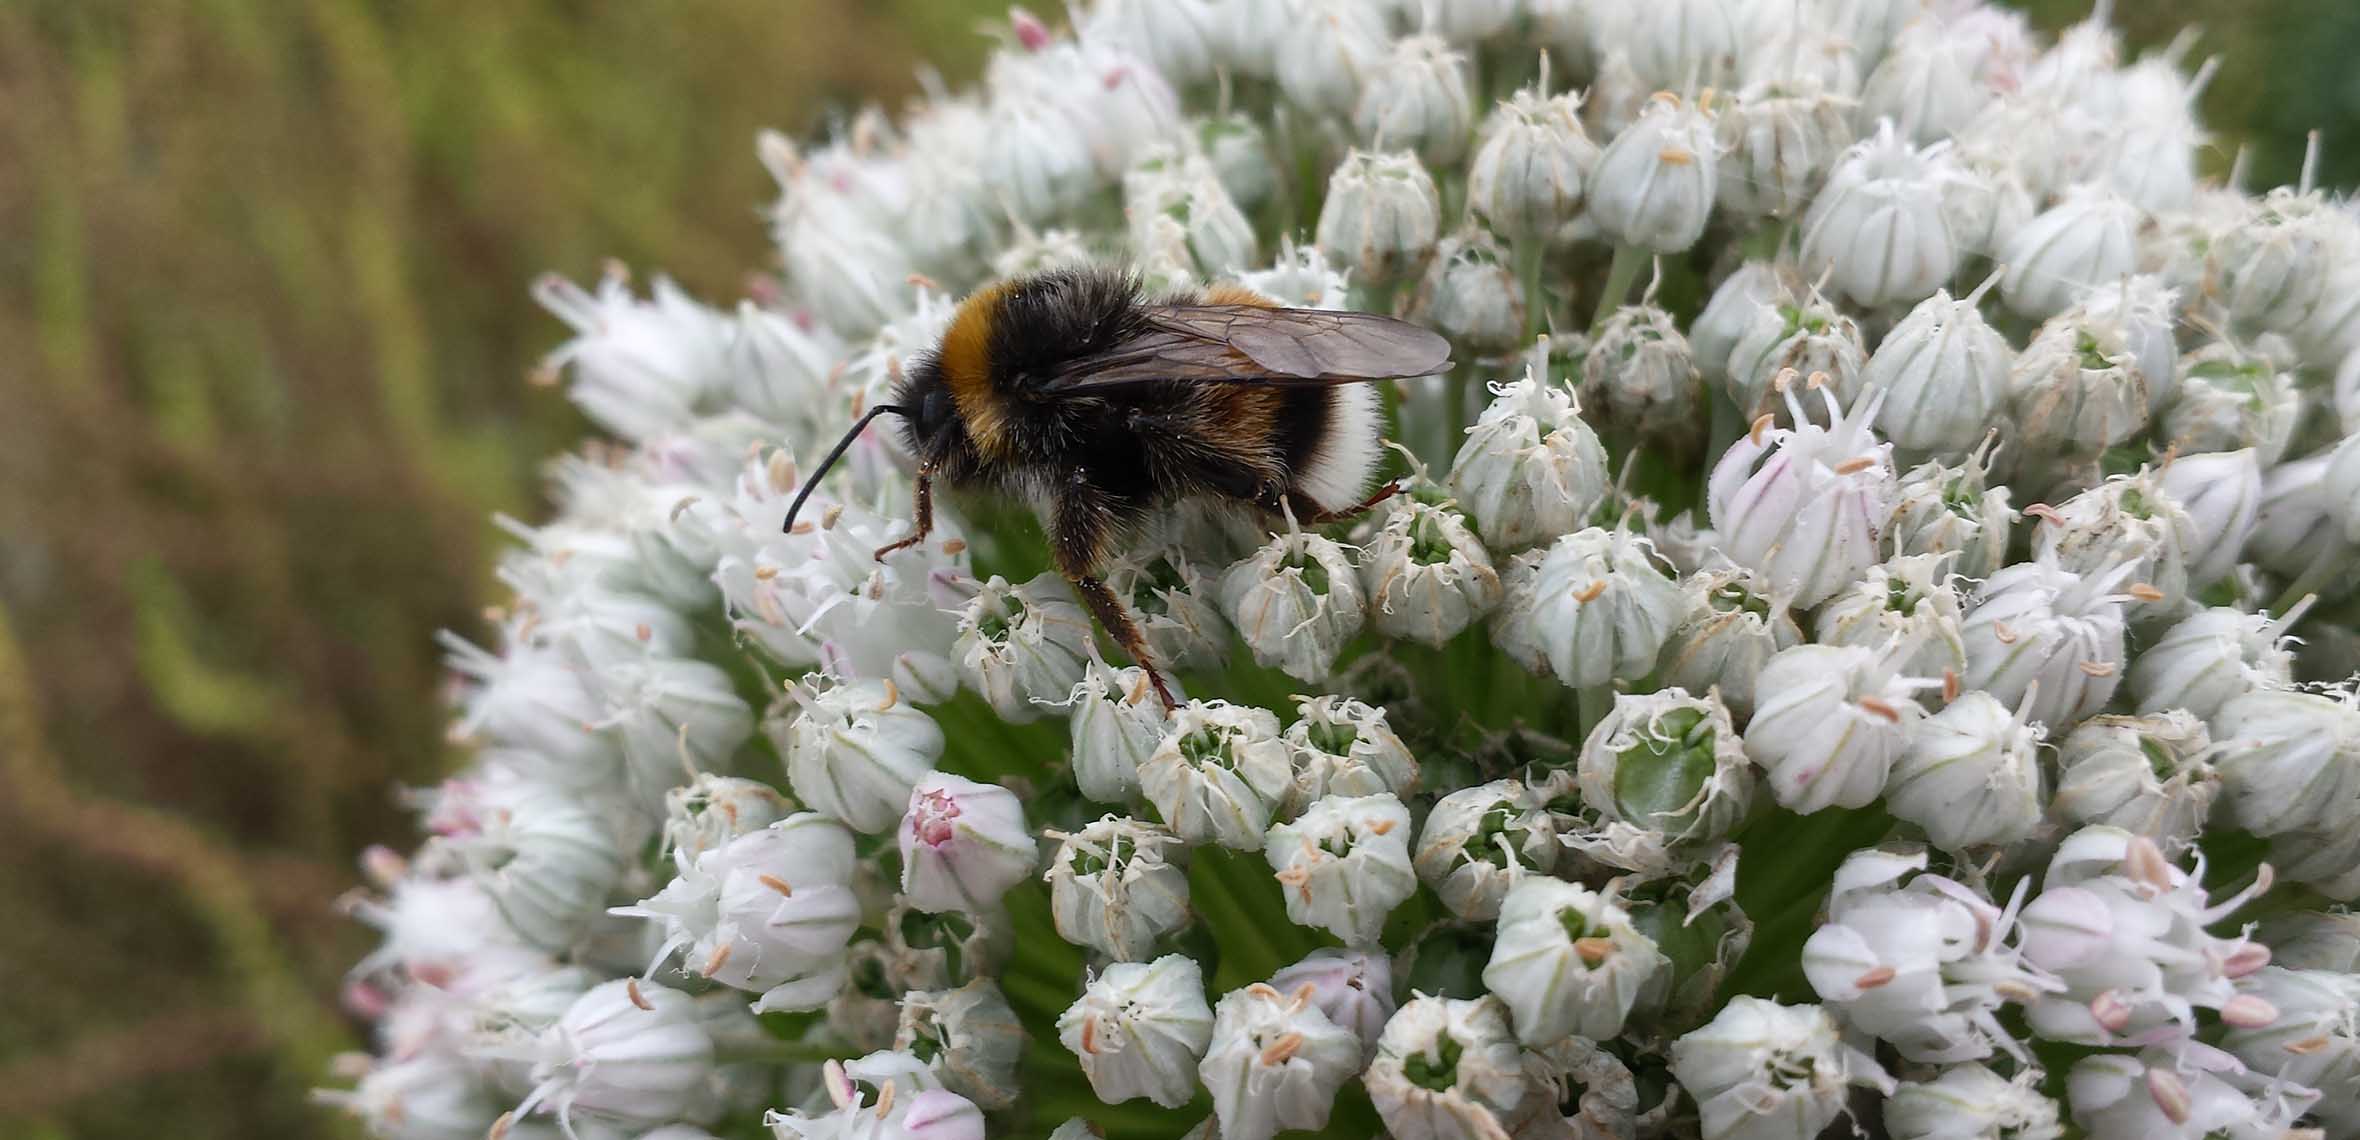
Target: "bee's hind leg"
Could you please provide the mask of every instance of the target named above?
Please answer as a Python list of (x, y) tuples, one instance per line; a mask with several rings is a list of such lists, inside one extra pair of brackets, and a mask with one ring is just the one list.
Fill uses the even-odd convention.
[(1324, 511), (1302, 496), (1290, 493), (1286, 500), (1298, 522), (1308, 526), (1325, 525), (1355, 519), (1403, 492), (1404, 488), (1397, 479), (1382, 485), (1368, 497), (1355, 505), (1336, 511)]
[(914, 497), (914, 519), (915, 529), (911, 535), (875, 550), (874, 557), (877, 561), (882, 561), (889, 555), (915, 546), (925, 541), (933, 531), (932, 467), (921, 467), (916, 477)]
[(1078, 473), (1070, 479), (1049, 524), (1053, 560), (1092, 614), (1129, 656), (1144, 671), (1167, 712), (1176, 709), (1178, 703), (1155, 660), (1140, 629), (1117, 596), (1096, 573), (1105, 546), (1120, 528), (1125, 515), (1119, 505)]

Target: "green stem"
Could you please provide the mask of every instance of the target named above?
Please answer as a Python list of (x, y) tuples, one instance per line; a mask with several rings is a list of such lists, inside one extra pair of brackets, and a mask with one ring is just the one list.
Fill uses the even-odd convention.
[(1579, 731), (1581, 735), (1574, 743), (1585, 740), (1607, 716), (1614, 706), (1614, 692), (1611, 684), (1580, 688), (1578, 692)]
[(1604, 323), (1625, 301), (1641, 270), (1650, 260), (1650, 253), (1637, 247), (1625, 245), (1616, 248), (1605, 285), (1600, 295), (1592, 324), (1593, 331)]
[(1528, 343), (1536, 339), (1545, 329), (1550, 306), (1542, 283), (1546, 257), (1546, 245), (1542, 238), (1535, 236), (1520, 239), (1514, 243), (1514, 255), (1522, 288), (1525, 308), (1525, 338)]

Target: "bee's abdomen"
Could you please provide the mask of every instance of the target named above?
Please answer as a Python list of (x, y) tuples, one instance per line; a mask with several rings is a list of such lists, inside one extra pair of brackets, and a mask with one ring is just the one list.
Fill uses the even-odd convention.
[(1306, 496), (1326, 510), (1343, 510), (1360, 500), (1381, 459), (1381, 403), (1377, 389), (1371, 384), (1286, 388), (1276, 427), (1275, 442), (1290, 475), (1291, 489)]

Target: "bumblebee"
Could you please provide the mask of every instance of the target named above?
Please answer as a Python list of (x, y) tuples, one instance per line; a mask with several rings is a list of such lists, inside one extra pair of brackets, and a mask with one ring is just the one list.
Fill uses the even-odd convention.
[(1313, 525), (1352, 517), (1395, 493), (1391, 486), (1362, 497), (1381, 456), (1379, 397), (1365, 382), (1440, 374), (1451, 366), (1448, 341), (1421, 326), (1368, 313), (1285, 308), (1237, 285), (1150, 300), (1135, 277), (1103, 266), (1058, 269), (987, 285), (959, 304), (938, 347), (913, 358), (889, 403), (870, 408), (813, 472), (788, 510), (787, 530), (821, 476), (877, 415), (899, 415), (905, 441), (917, 461), (914, 533), (875, 552), (879, 559), (929, 537), (935, 483), (1029, 495), (1041, 504), (1054, 563), (1103, 627), (1146, 672), (1167, 709), (1175, 702), (1135, 623), (1098, 573), (1106, 558), (1151, 513), (1189, 498), (1210, 498)]

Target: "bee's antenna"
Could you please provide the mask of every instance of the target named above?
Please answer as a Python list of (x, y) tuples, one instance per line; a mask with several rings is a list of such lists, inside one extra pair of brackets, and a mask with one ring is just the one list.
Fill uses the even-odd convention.
[(782, 529), (782, 533), (791, 533), (797, 515), (824, 475), (843, 455), (872, 420), (883, 414), (909, 415), (908, 409), (894, 404), (880, 404), (871, 408), (858, 419), (804, 481), (788, 511)]

